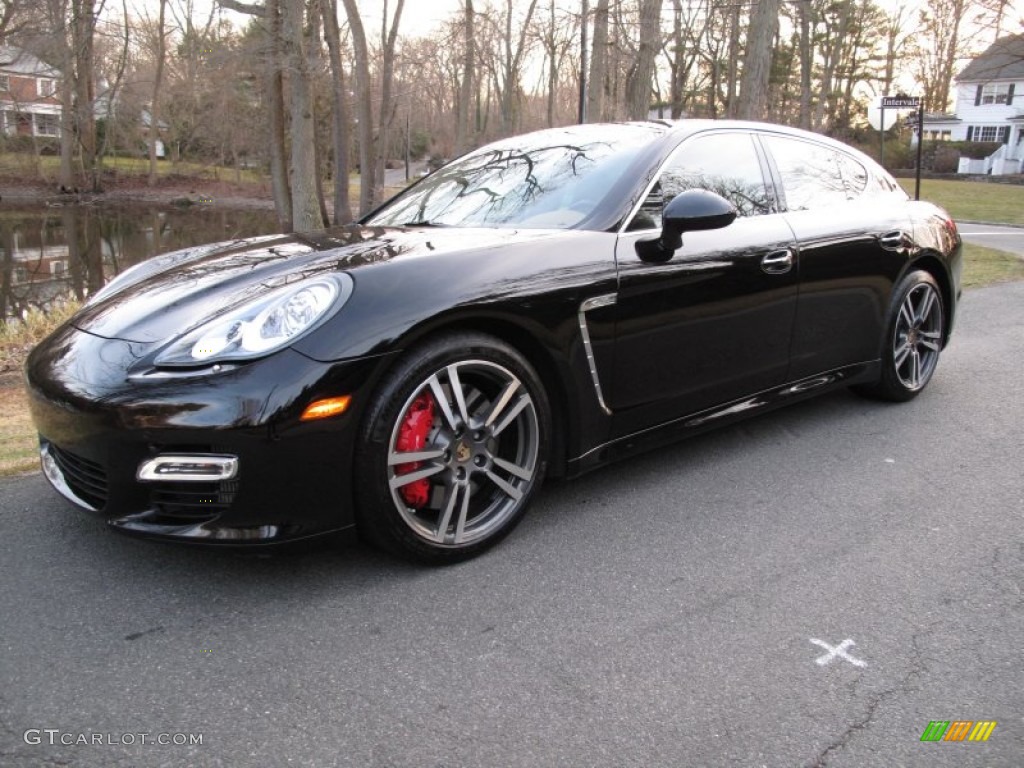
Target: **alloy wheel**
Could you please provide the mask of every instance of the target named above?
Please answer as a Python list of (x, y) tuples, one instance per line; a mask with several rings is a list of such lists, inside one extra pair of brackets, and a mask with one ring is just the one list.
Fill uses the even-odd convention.
[(516, 513), (534, 482), (540, 450), (540, 430), (535, 402), (521, 380), (506, 367), (487, 360), (465, 360), (444, 366), (418, 385), (402, 407), (391, 434), (387, 454), (387, 478), (392, 500), (402, 520), (418, 537), (436, 546), (459, 548), (482, 540), (500, 529)]
[(893, 362), (896, 376), (904, 387), (912, 391), (921, 390), (929, 380), (936, 367), (941, 349), (943, 315), (941, 301), (934, 287), (928, 283), (918, 283), (906, 294), (898, 314), (893, 341)]

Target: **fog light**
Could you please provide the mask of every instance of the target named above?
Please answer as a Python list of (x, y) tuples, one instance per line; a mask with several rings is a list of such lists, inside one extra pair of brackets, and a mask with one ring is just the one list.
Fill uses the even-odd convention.
[(212, 455), (180, 455), (166, 454), (143, 462), (138, 468), (137, 479), (141, 481), (157, 481), (166, 480), (184, 482), (214, 482), (233, 479), (238, 474), (239, 460), (236, 456)]
[(300, 418), (301, 421), (309, 421), (327, 418), (340, 415), (346, 411), (351, 401), (351, 396), (342, 396), (318, 400), (312, 403), (305, 409)]

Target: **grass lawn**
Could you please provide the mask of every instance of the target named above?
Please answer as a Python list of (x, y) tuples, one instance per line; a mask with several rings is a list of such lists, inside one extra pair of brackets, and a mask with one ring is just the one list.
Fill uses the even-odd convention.
[(964, 269), (962, 277), (962, 284), (965, 289), (973, 288), (1006, 281), (1024, 279), (1024, 260), (1006, 252), (972, 244), (964, 243)]
[[(979, 221), (989, 223), (1001, 223), (1024, 226), (1024, 185), (938, 179), (921, 179), (921, 198), (935, 203), (943, 207), (957, 220)], [(902, 186), (913, 196), (915, 181), (911, 179), (899, 179)]]

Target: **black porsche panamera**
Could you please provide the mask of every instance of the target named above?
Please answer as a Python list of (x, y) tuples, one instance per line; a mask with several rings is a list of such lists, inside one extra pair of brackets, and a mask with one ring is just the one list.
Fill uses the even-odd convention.
[(475, 150), (423, 179), (354, 225), (313, 234), (272, 236), (200, 247), (156, 257), (119, 275), (31, 354), (25, 370), (45, 474), (58, 491), (120, 531), (182, 541), (255, 546), (357, 528), (365, 537), (408, 556), (442, 562), (474, 555), (510, 533), (546, 476), (570, 477), (624, 455), (838, 387), (852, 386), (889, 400), (910, 400), (927, 385), (950, 334), (960, 291), (961, 247), (957, 229), (944, 210), (909, 198), (885, 171), (855, 150), (817, 135), (765, 124), (688, 121), (574, 126), (509, 139)]

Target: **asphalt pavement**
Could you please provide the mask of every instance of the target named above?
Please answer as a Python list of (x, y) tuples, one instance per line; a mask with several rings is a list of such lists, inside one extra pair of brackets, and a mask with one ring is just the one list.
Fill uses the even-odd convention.
[[(430, 569), (403, 564), (360, 546), (264, 558), (125, 539), (63, 503), (37, 474), (0, 482), (0, 765), (7, 766), (604, 766), (929, 766), (1020, 767), (1024, 761), (1024, 471), (1024, 385), (1024, 282), (968, 292), (956, 333), (927, 392), (910, 404), (888, 405), (837, 392), (544, 490), (522, 526), (492, 553), (455, 567)], [(987, 741), (922, 742), (931, 721), (996, 722)]]
[(974, 244), (1005, 251), (1024, 257), (1024, 228), (965, 222), (958, 222), (958, 228), (963, 240)]

